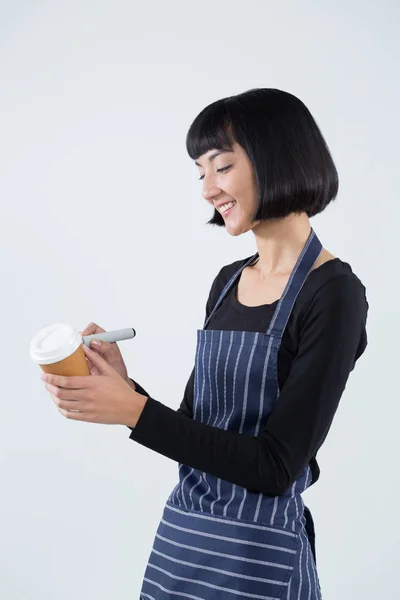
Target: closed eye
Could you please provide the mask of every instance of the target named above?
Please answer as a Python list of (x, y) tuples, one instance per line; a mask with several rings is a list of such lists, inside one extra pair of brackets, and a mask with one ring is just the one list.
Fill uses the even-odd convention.
[[(224, 172), (228, 170), (232, 165), (228, 165), (228, 166), (218, 169), (217, 168), (217, 172)], [(204, 178), (204, 174), (203, 176), (199, 177), (199, 181), (203, 179)]]

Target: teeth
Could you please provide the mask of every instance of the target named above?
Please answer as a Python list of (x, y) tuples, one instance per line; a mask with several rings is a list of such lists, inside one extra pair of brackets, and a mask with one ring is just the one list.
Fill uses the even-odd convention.
[(236, 202), (230, 202), (224, 205), (220, 206), (218, 210), (219, 210), (221, 214), (236, 204)]

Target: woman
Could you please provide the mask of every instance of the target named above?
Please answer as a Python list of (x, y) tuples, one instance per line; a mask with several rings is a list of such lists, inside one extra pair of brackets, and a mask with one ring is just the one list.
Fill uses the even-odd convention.
[[(338, 174), (321, 132), (305, 105), (292, 94), (273, 89), (257, 89), (215, 102), (203, 110), (193, 122), (187, 136), (187, 151), (198, 167), (205, 200), (215, 209), (210, 224), (224, 227), (233, 237), (252, 230), (258, 252), (222, 268), (213, 282), (207, 303), (204, 327), (198, 331), (195, 365), (177, 412), (150, 397), (146, 390), (129, 377), (117, 345), (102, 342), (96, 351), (86, 350), (92, 373), (102, 378), (55, 378), (48, 386), (61, 412), (68, 418), (130, 425), (131, 439), (179, 462), (179, 481), (168, 498), (147, 566), (140, 597), (144, 599), (188, 598), (207, 599), (257, 598), (261, 599), (312, 600), (321, 598), (315, 559), (312, 520), (300, 495), (320, 477), (316, 455), (326, 437), (351, 370), (367, 346), (366, 325), (368, 306), (364, 287), (349, 265), (325, 250), (310, 226), (309, 218), (323, 211), (338, 192)], [(87, 335), (105, 330), (92, 323), (81, 334)], [(78, 413), (69, 414), (72, 400)]]

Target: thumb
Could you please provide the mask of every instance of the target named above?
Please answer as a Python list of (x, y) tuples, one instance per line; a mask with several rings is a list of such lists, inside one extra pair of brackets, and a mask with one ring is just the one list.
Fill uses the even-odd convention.
[(115, 375), (116, 371), (112, 366), (108, 364), (106, 360), (96, 352), (84, 344), (83, 343), (83, 348), (86, 356), (90, 359), (93, 364), (98, 370), (101, 375)]

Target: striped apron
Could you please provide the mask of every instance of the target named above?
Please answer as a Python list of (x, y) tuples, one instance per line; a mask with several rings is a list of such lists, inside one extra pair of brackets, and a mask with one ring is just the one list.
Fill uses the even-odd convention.
[[(311, 483), (311, 471), (308, 465), (284, 494), (274, 497), (253, 491), (193, 468), (179, 464), (179, 481), (167, 500), (154, 542), (145, 573), (140, 598), (150, 600), (186, 598), (194, 600), (232, 600), (236, 598), (267, 600), (321, 600), (321, 595), (315, 563), (305, 529), (304, 504), (301, 495)], [(247, 435), (258, 436), (280, 395), (277, 371), (278, 353), (284, 331), (296, 299), (323, 247), (312, 229), (310, 235), (298, 259), (266, 333), (239, 331), (206, 330), (210, 318), (240, 275), (241, 271), (253, 261), (257, 254), (244, 264), (225, 286), (203, 329), (197, 331), (193, 418), (209, 425)]]

